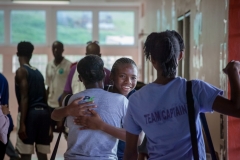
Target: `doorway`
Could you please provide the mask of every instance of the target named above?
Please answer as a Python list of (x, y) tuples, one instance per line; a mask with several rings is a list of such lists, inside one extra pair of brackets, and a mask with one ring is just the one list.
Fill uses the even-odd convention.
[(187, 79), (188, 81), (190, 77), (190, 35), (191, 30), (190, 23), (190, 12), (188, 12), (178, 18), (178, 32), (183, 38), (185, 46), (184, 55), (183, 59), (179, 62), (178, 67), (178, 73), (177, 75)]

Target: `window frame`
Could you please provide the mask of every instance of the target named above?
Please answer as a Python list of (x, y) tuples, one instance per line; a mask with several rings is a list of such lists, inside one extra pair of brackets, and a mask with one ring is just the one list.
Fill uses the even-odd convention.
[[(133, 48), (138, 46), (139, 16), (139, 8), (137, 5), (129, 6), (120, 6), (118, 7), (113, 5), (109, 6), (101, 6), (95, 5), (97, 6), (77, 5), (36, 5), (30, 4), (32, 5), (7, 4), (9, 5), (1, 5), (0, 10), (4, 10), (4, 25), (5, 39), (4, 43), (0, 44), (0, 46), (8, 45), (11, 46), (16, 46), (16, 44), (12, 43), (11, 42), (11, 11), (17, 10), (20, 11), (29, 11), (34, 10), (41, 11), (45, 11), (46, 25), (46, 42), (43, 44), (34, 44), (34, 46), (46, 47), (47, 46), (52, 45), (50, 44), (56, 40), (57, 40), (57, 11), (88, 11), (92, 12), (93, 25), (92, 32), (92, 40), (96, 40), (99, 41), (99, 30), (98, 26), (99, 18), (99, 12), (104, 11), (110, 11), (108, 12), (115, 11), (113, 12), (129, 11), (134, 13), (134, 44), (132, 45), (116, 45), (100, 44), (101, 46), (108, 47)], [(71, 47), (84, 47), (87, 45), (85, 44), (67, 44), (64, 46)]]
[(7, 43), (7, 39), (8, 31), (7, 33), (8, 27), (7, 29), (8, 25), (7, 27), (8, 19), (6, 13), (7, 13), (5, 8), (2, 6), (0, 6), (0, 11), (3, 11), (3, 20), (4, 22), (3, 27), (4, 25), (3, 31), (4, 35), (3, 36), (3, 43), (0, 43), (0, 46), (3, 46), (9, 44)]
[(46, 31), (45, 39), (45, 43), (39, 44), (34, 43), (34, 45), (39, 46), (46, 46), (48, 44), (47, 39), (48, 39), (47, 35), (48, 37), (47, 26), (48, 26), (47, 23), (48, 22), (47, 19), (47, 10), (45, 9), (38, 9), (40, 8), (35, 9), (31, 8), (27, 9), (13, 9), (11, 8), (9, 12), (9, 36), (8, 34), (9, 38), (9, 43), (10, 45), (14, 45), (15, 47), (16, 43), (11, 42), (11, 15), (12, 11), (44, 11), (45, 13), (45, 33)]
[[(98, 26), (99, 22), (99, 12), (104, 11), (111, 11), (116, 12), (125, 11), (129, 11), (134, 13), (134, 44), (132, 45), (112, 45), (100, 44), (101, 46), (108, 47), (134, 47), (138, 46), (138, 24), (139, 12), (137, 7), (118, 7), (114, 6), (108, 7), (102, 7), (96, 6), (98, 7), (84, 6), (54, 6), (53, 8), (52, 6), (52, 11), (54, 14), (55, 25), (53, 24), (51, 25), (55, 26), (55, 30), (57, 29), (56, 26), (56, 19), (57, 11), (91, 11), (92, 13), (93, 24), (92, 33), (92, 40), (95, 41), (93, 40), (99, 41), (99, 30)], [(84, 47), (87, 45), (85, 44), (67, 44), (64, 46), (79, 47)], [(55, 36), (57, 39), (57, 36), (55, 32)]]
[[(114, 46), (112, 47), (122, 46), (126, 47), (129, 46), (137, 46), (138, 40), (138, 36), (137, 38), (138, 33), (137, 22), (138, 14), (137, 10), (131, 9), (133, 10), (130, 10), (126, 8), (120, 10), (119, 8), (115, 8), (115, 10), (111, 8), (111, 10), (109, 7), (108, 9), (100, 10), (98, 10), (98, 21), (99, 19), (99, 12), (120, 12), (124, 11), (129, 12), (133, 12), (134, 14), (134, 29), (133, 27), (134, 33), (134, 44), (132, 45), (116, 45), (100, 44), (103, 46)], [(97, 26), (98, 35), (96, 35), (99, 36), (99, 30), (98, 25), (99, 24), (98, 22), (96, 26)], [(98, 37), (98, 39), (99, 41), (99, 37)]]

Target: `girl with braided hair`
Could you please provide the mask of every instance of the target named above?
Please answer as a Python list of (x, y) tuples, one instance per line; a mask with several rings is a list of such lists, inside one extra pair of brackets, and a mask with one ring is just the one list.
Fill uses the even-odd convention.
[[(176, 76), (178, 62), (182, 59), (184, 46), (181, 36), (176, 31), (167, 31), (157, 33), (152, 33), (148, 36), (144, 46), (144, 50), (147, 60), (150, 60), (153, 66), (157, 71), (157, 76), (156, 80), (140, 89), (130, 97), (127, 112), (124, 121), (124, 127), (127, 131), (126, 136), (126, 146), (124, 154), (124, 160), (135, 160), (138, 158), (137, 145), (140, 132), (144, 131), (146, 136), (149, 160), (179, 160), (189, 160), (193, 159), (191, 139), (188, 116), (186, 93), (186, 79)], [(230, 61), (223, 71), (228, 75), (230, 81), (231, 91), (231, 99), (227, 99), (222, 96), (223, 92), (212, 85), (200, 80), (192, 80), (192, 92), (194, 100), (195, 118), (198, 145), (199, 159), (205, 160), (206, 158), (205, 148), (199, 115), (199, 113), (216, 111), (220, 113), (237, 117), (240, 117), (240, 101), (239, 97), (240, 93), (240, 61)]]

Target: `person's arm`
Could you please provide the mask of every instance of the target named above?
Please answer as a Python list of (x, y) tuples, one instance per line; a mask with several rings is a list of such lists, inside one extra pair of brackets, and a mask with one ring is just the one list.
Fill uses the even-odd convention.
[(90, 129), (95, 130), (100, 130), (110, 135), (123, 141), (126, 141), (126, 130), (122, 128), (115, 127), (104, 122), (101, 118), (96, 111), (92, 110), (89, 110), (90, 113), (91, 111), (91, 116), (84, 116), (76, 117), (74, 120), (75, 124), (80, 125), (85, 127), (81, 127), (80, 130)]
[(240, 118), (240, 62), (238, 61), (232, 61), (228, 63), (228, 64), (224, 70), (224, 71), (228, 76), (230, 84), (231, 92), (230, 100), (225, 98), (221, 96), (217, 96), (213, 104), (213, 105), (212, 109), (220, 113), (231, 116)]
[(4, 105), (10, 106), (9, 105), (9, 88), (7, 79), (4, 77), (6, 81), (4, 81), (3, 87), (4, 87), (2, 91), (1, 98), (1, 104)]
[(138, 158), (138, 153), (137, 149), (138, 143), (139, 135), (135, 135), (128, 132), (126, 132), (126, 146), (124, 152), (124, 160), (137, 160)]
[(45, 84), (47, 87), (45, 97), (46, 95), (45, 99), (47, 103), (48, 101), (49, 91), (50, 87), (49, 89), (50, 81), (50, 79), (48, 75), (49, 65), (49, 64), (48, 62), (46, 69), (45, 80)]
[(95, 106), (93, 101), (79, 104), (79, 102), (84, 98), (82, 97), (79, 98), (75, 100), (65, 107), (59, 107), (55, 109), (54, 110), (51, 115), (51, 118), (56, 121), (60, 121), (64, 118), (68, 116), (72, 116), (75, 117), (79, 116), (83, 116), (88, 113), (87, 111), (93, 108), (96, 108), (96, 104)]
[(20, 139), (23, 140), (27, 138), (26, 132), (26, 128), (25, 124), (28, 108), (28, 88), (27, 75), (27, 71), (22, 67), (20, 67), (16, 72), (16, 83), (19, 85), (21, 98), (20, 99), (20, 104), (19, 104), (21, 109), (20, 126), (20, 130), (19, 128), (18, 134)]

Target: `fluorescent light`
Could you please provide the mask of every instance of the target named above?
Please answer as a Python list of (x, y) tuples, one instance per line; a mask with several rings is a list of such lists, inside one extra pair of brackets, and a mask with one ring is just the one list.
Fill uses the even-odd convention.
[(61, 0), (55, 1), (51, 0), (53, 1), (43, 0), (42, 1), (38, 0), (34, 1), (36, 0), (13, 0), (13, 3), (24, 4), (69, 4), (69, 0)]

